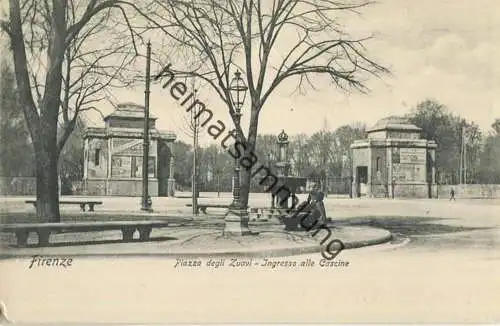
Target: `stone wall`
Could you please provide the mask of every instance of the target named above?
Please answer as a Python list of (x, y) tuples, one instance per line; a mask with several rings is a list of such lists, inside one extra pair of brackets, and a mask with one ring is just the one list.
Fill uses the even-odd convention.
[[(400, 184), (396, 183), (394, 186), (394, 198), (429, 198), (429, 193), (428, 184), (420, 183), (410, 183)], [(392, 184), (374, 183), (371, 186), (371, 196), (377, 198), (392, 198)], [(433, 197), (435, 197), (435, 189), (433, 192)]]
[(389, 186), (383, 183), (373, 183), (371, 186), (372, 196), (376, 198), (381, 198), (390, 197), (391, 195), (389, 192)]
[[(84, 180), (84, 195), (91, 196), (129, 196), (134, 197), (142, 195), (142, 180), (112, 180), (108, 181), (104, 180)], [(158, 180), (150, 180), (149, 183), (148, 192), (150, 196), (158, 196)]]
[(105, 178), (107, 174), (109, 155), (108, 151), (109, 151), (107, 139), (95, 138), (93, 139), (88, 139), (85, 141), (84, 158), (84, 178)]
[(500, 184), (468, 184), (466, 185), (437, 185), (439, 198), (449, 198), (451, 189), (452, 187), (455, 191), (455, 198), (482, 198), (487, 199), (500, 198)]
[(369, 149), (367, 148), (356, 148), (356, 149), (352, 151), (352, 161), (353, 173), (355, 173), (356, 167), (359, 166), (368, 166), (369, 156)]
[[(484, 199), (491, 199), (500, 198), (500, 185), (495, 184), (489, 185), (469, 184), (467, 185), (434, 185), (431, 190), (432, 192), (432, 198), (449, 198), (451, 187), (455, 190), (455, 198)], [(428, 198), (428, 184), (395, 184), (394, 194), (395, 198)], [(386, 197), (385, 194), (386, 193), (384, 185), (374, 183), (372, 186), (372, 196), (378, 198)], [(391, 184), (389, 187), (388, 197), (392, 197), (391, 188)]]
[(32, 196), (36, 195), (36, 177), (0, 177), (0, 195), (5, 196)]
[[(394, 189), (394, 198), (429, 198), (429, 187), (426, 183), (424, 184), (395, 184)], [(390, 195), (392, 196), (392, 192)]]

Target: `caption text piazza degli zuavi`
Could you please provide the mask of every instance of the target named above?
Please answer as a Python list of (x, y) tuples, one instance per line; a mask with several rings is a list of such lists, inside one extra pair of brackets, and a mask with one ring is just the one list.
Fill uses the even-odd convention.
[[(207, 126), (207, 132), (215, 141), (226, 131), (226, 125), (220, 120), (212, 121), (213, 117), (213, 112), (205, 104), (194, 97), (194, 93), (192, 92), (185, 96), (188, 92), (186, 84), (181, 81), (175, 81), (175, 75), (171, 68), (171, 62), (163, 68), (161, 72), (154, 77), (154, 81), (161, 78), (164, 82), (162, 86), (163, 90), (170, 86), (170, 94), (175, 100), (180, 101), (180, 106), (186, 106), (186, 112), (190, 112), (196, 107), (194, 118), (198, 120), (204, 114), (205, 120), (200, 123), (201, 128)], [(242, 156), (246, 151), (246, 147), (244, 143), (238, 141), (236, 135), (237, 131), (233, 129), (228, 131), (221, 141), (221, 146), (235, 159), (239, 159), (239, 164), (248, 171), (253, 170), (252, 177), (258, 176), (261, 178), (259, 182), (260, 186), (264, 184), (269, 185), (269, 180), (273, 180), (270, 186), (267, 187), (266, 192), (270, 192), (274, 195), (282, 194), (277, 198), (283, 198), (280, 203), (287, 202), (292, 193), (286, 185), (278, 185), (278, 177), (273, 174), (269, 168), (259, 163), (258, 157), (251, 151), (248, 156)], [(320, 225), (316, 227), (319, 219), (314, 219), (310, 226), (304, 224), (309, 214), (303, 214), (300, 220), (300, 225), (308, 232), (315, 228), (311, 236), (314, 237), (323, 229), (327, 234), (320, 243), (323, 245), (321, 254), (325, 259), (332, 260), (345, 248), (343, 242), (337, 239), (332, 239), (325, 245), (332, 235), (330, 228), (325, 225)], [(287, 213), (294, 213), (293, 217), (295, 217), (303, 211), (306, 205), (299, 205), (299, 210), (288, 209)], [(231, 138), (234, 142), (232, 146), (227, 145)]]

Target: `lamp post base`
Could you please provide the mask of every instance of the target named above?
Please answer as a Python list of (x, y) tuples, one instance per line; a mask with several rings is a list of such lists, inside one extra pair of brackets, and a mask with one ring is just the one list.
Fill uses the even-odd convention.
[(223, 234), (225, 236), (236, 236), (255, 235), (259, 234), (257, 232), (253, 232), (249, 229), (248, 225), (249, 221), (249, 218), (247, 210), (243, 209), (236, 208), (230, 207), (228, 211), (225, 216), (225, 221), (224, 219), (225, 224)]
[(141, 203), (141, 210), (147, 212), (153, 212), (152, 205), (152, 201), (150, 196), (148, 196), (148, 198), (146, 202)]

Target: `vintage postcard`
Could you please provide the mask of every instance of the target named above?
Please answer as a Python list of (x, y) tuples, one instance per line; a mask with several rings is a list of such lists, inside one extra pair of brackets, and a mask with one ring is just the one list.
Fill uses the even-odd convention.
[(0, 9), (0, 324), (122, 324), (363, 323), (500, 323), (500, 67), (495, 60), (500, 57), (500, 5), (495, 0), (338, 0), (3, 0)]

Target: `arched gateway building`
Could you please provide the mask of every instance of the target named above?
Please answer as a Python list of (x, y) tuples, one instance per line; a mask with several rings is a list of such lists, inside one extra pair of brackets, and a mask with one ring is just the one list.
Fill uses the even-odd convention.
[(367, 139), (355, 141), (351, 146), (352, 156), (353, 194), (358, 197), (364, 195), (371, 197), (398, 197), (431, 198), (436, 196), (435, 165), (435, 150), (438, 144), (433, 140), (420, 139), (422, 129), (410, 123), (405, 119), (398, 117), (389, 117), (379, 120), (376, 125), (367, 131)]
[[(84, 193), (88, 195), (102, 195), (141, 196), (142, 192), (143, 129), (144, 125), (144, 107), (133, 103), (124, 103), (117, 105), (116, 110), (104, 118), (105, 128), (86, 128), (84, 135), (84, 174), (83, 181)], [(149, 116), (150, 137), (148, 173), (149, 177), (149, 195), (154, 196), (173, 196), (175, 182), (174, 178), (173, 157), (171, 146), (177, 136), (171, 132), (161, 132), (156, 129), (156, 117)]]

